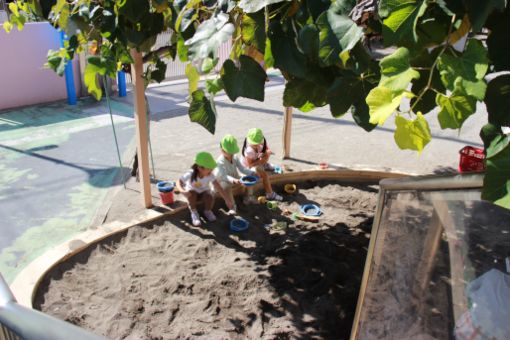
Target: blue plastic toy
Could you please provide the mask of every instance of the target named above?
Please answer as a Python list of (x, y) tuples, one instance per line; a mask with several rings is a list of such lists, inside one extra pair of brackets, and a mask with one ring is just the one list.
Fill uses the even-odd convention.
[(235, 232), (239, 232), (242, 231), (247, 230), (249, 226), (249, 222), (247, 220), (240, 218), (235, 218), (231, 220), (230, 225), (230, 229)]
[(173, 191), (175, 187), (175, 183), (174, 182), (162, 181), (157, 183), (157, 187), (159, 192), (169, 192)]
[(257, 176), (249, 175), (248, 176), (244, 176), (240, 178), (240, 182), (245, 186), (251, 186), (255, 185), (258, 181), (259, 178)]
[(320, 207), (314, 204), (306, 204), (301, 206), (301, 213), (306, 216), (320, 216), (322, 213)]

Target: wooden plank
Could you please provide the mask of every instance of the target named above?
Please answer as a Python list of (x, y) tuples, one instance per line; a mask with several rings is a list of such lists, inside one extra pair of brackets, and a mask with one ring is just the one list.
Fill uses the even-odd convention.
[(292, 118), (292, 114), (293, 108), (291, 107), (285, 107), (284, 112), (284, 117), (283, 138), (283, 158), (285, 159), (290, 158), (290, 148), (291, 140)]
[(135, 90), (135, 122), (137, 146), (137, 151), (139, 166), (140, 183), (141, 187), (142, 201), (145, 208), (150, 208), (152, 204), (149, 167), (148, 146), (148, 137), (146, 105), (144, 90), (145, 91), (144, 81), (142, 77), (143, 73), (143, 65), (142, 54), (134, 49), (130, 50), (134, 61), (132, 66), (134, 86)]

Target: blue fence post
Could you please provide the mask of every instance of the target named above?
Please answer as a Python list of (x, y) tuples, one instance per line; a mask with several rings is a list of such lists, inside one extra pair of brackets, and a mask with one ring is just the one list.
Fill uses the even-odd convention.
[[(77, 103), (76, 90), (75, 91), (74, 78), (72, 60), (68, 60), (65, 67), (65, 70), (64, 75), (65, 73), (66, 88), (68, 100), (68, 104), (71, 105), (76, 105)], [(67, 38), (64, 32), (65, 31), (60, 30), (60, 47), (63, 48), (64, 46), (64, 42)]]
[(118, 89), (119, 97), (125, 97), (126, 95), (126, 82), (125, 73), (122, 71), (118, 71), (117, 73), (117, 77)]

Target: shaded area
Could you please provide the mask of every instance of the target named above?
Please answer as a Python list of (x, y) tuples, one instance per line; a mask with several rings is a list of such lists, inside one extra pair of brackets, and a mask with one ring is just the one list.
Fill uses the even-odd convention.
[[(300, 338), (348, 339), (354, 314), (376, 201), (376, 188), (369, 185), (345, 185), (308, 182), (299, 184), (299, 194), (286, 198), (277, 211), (271, 211), (260, 205), (246, 207), (241, 205), (240, 215), (250, 221), (250, 229), (243, 233), (231, 233), (226, 226), (231, 218), (221, 213), (216, 223), (209, 223), (201, 228), (194, 228), (189, 224), (187, 212), (134, 228), (92, 247), (51, 271), (44, 280), (35, 302), (36, 308), (112, 338), (135, 337), (142, 338), (199, 336), (241, 338)], [(295, 221), (281, 213), (286, 209), (296, 211), (300, 204), (312, 202), (320, 205), (325, 214), (319, 223)], [(276, 230), (266, 226), (276, 221), (288, 222), (287, 230)]]

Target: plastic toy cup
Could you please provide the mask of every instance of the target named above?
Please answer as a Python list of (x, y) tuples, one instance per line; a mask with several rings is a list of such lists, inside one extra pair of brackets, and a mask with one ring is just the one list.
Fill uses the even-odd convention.
[(274, 173), (277, 174), (282, 174), (283, 172), (283, 170), (281, 166), (275, 165), (274, 168)]
[(320, 207), (314, 204), (306, 204), (301, 206), (301, 213), (306, 216), (320, 216), (322, 213)]
[(243, 231), (248, 229), (249, 225), (249, 223), (247, 220), (240, 218), (235, 218), (230, 221), (230, 225), (229, 226), (232, 231), (237, 232)]
[(257, 199), (260, 205), (261, 204), (266, 204), (267, 202), (267, 198), (264, 196), (259, 196)]
[(276, 201), (267, 201), (266, 205), (270, 210), (274, 210), (277, 209), (278, 205)]
[(247, 187), (255, 185), (258, 181), (258, 177), (257, 176), (247, 175), (249, 176), (244, 176), (240, 178), (240, 183)]
[(294, 184), (286, 184), (284, 187), (285, 192), (289, 194), (292, 194), (296, 192), (297, 188), (298, 187)]

